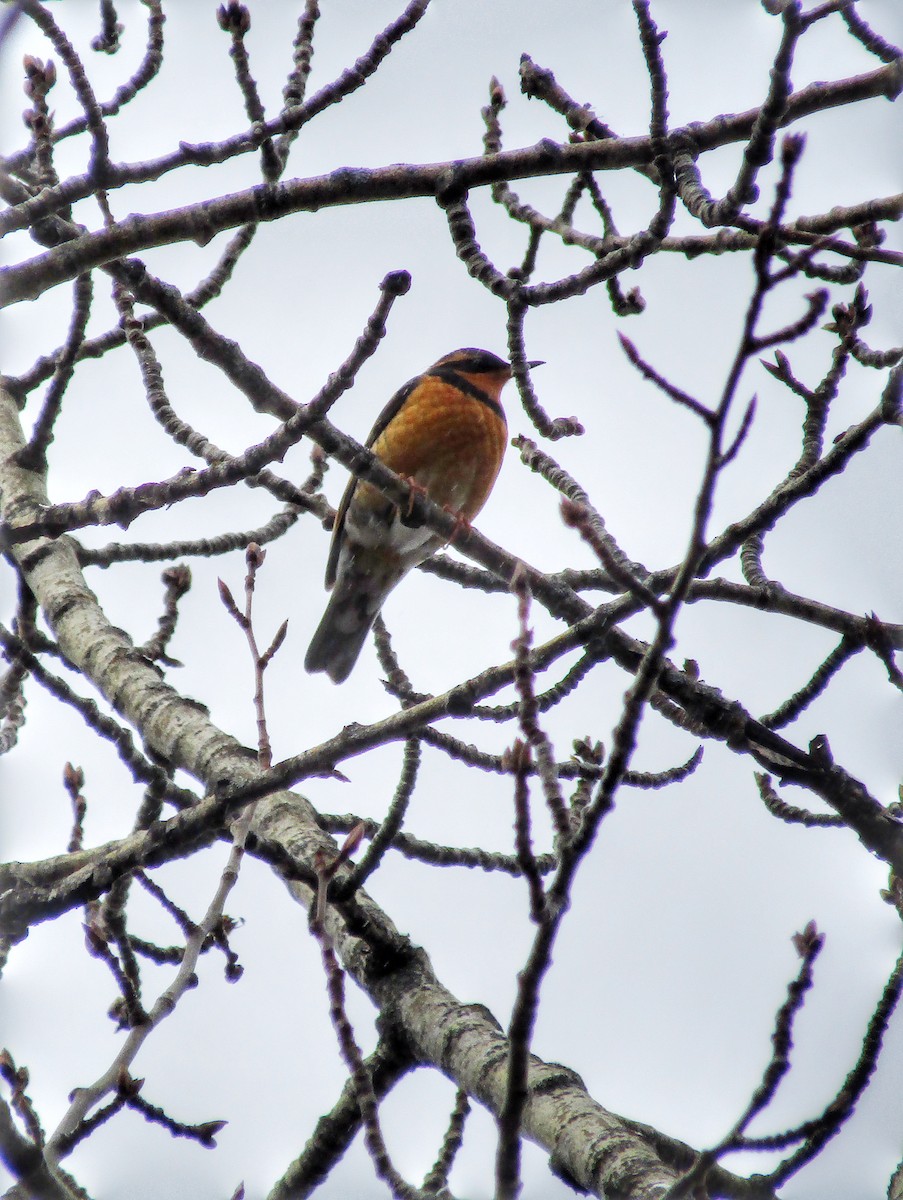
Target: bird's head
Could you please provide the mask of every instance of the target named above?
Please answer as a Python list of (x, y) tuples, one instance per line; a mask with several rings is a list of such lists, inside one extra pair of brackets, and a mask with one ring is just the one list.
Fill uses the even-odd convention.
[[(455, 374), (462, 376), (491, 395), (498, 397), (502, 389), (512, 375), (511, 364), (490, 351), (470, 347), (456, 350), (442, 357), (436, 362), (431, 370), (445, 368), (454, 370)], [(536, 360), (526, 364), (531, 368), (542, 365), (542, 361)]]

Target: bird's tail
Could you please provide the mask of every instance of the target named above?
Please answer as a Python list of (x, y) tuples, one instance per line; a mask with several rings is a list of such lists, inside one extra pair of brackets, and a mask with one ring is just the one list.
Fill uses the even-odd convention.
[(305, 658), (305, 668), (309, 673), (324, 672), (337, 684), (342, 683), (350, 674), (359, 656), (367, 635), (387, 595), (404, 572), (372, 571), (350, 565), (340, 573), (322, 619), (312, 639)]

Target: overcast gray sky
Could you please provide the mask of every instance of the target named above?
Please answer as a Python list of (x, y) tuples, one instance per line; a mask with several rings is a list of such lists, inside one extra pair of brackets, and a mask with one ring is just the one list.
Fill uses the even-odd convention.
[[(786, 828), (758, 800), (750, 763), (710, 741), (701, 770), (679, 790), (622, 793), (580, 878), (544, 993), (534, 1051), (578, 1070), (598, 1102), (702, 1147), (718, 1141), (742, 1111), (769, 1055), (772, 1018), (798, 965), (790, 937), (813, 918), (827, 937), (814, 992), (798, 1025), (793, 1073), (756, 1131), (769, 1133), (816, 1114), (845, 1078), (900, 943), (899, 918), (876, 898), (888, 874), (846, 831)], [(228, 911), (245, 922), (233, 937), (246, 975), (227, 986), (219, 962), (202, 962), (201, 985), (155, 1035), (134, 1066), (149, 1098), (185, 1121), (229, 1118), (215, 1151), (203, 1151), (124, 1114), (70, 1159), (93, 1197), (226, 1197), (242, 1178), (249, 1197), (260, 1197), (298, 1151), (344, 1079), (305, 917), (263, 866), (247, 860)], [(677, 562), (684, 552), (705, 445), (694, 420), (641, 381), (617, 347), (620, 329), (674, 382), (711, 405), (722, 389), (751, 289), (748, 259), (654, 257), (635, 275), (648, 306), (642, 316), (616, 319), (603, 292), (529, 314), (527, 356), (547, 361), (534, 381), (551, 415), (579, 414), (588, 432), (552, 451), (584, 485), (627, 554), (653, 569)], [(383, 345), (330, 416), (360, 439), (391, 392), (446, 351), (470, 344), (505, 354), (504, 308), (455, 259), (439, 208), (423, 200), (297, 215), (264, 227), (209, 317), (298, 402), (309, 399), (353, 346), (388, 270), (410, 270), (414, 286), (394, 309)], [(455, 159), (480, 153), (489, 76), (499, 77), (510, 100), (503, 119), (507, 149), (565, 135), (561, 120), (519, 94), (518, 59), (526, 51), (622, 135), (648, 130), (648, 82), (628, 0), (437, 0), (364, 91), (309, 124), (292, 153), (288, 178), (352, 166)], [(63, 1115), (68, 1091), (99, 1076), (120, 1039), (103, 1013), (113, 994), (105, 968), (84, 954), (74, 915), (39, 927), (12, 954), (1, 994), (3, 1041), (31, 1073), (31, 1092), (48, 1129)], [(884, 432), (874, 453), (767, 541), (766, 568), (789, 587), (847, 609), (903, 622), (903, 554), (885, 533), (903, 499), (898, 430)], [(440, 978), (462, 999), (486, 1004), (505, 1025), (530, 936), (523, 883), (460, 869), (439, 871), (390, 856), (369, 888), (401, 928), (428, 948)], [(262, 636), (289, 617), (289, 638), (267, 677), (271, 736), (277, 760), (394, 710), (371, 644), (344, 688), (304, 674), (300, 662), (324, 602), (325, 532), (309, 517), (271, 548), (257, 590)], [(85, 767), (89, 846), (130, 830), (136, 790), (111, 749), (86, 737), (79, 720), (33, 687), (19, 749), (1, 762), (3, 857), (27, 860), (61, 852), (70, 820), (60, 772), (66, 759)], [(188, 462), (148, 415), (134, 361), (122, 351), (78, 373), (50, 457), (54, 501), (168, 476)], [(162, 77), (110, 128), (113, 160), (151, 158), (182, 141), (215, 141), (247, 126), (213, 3), (171, 5)], [(780, 26), (753, 1), (656, 0), (674, 125), (752, 107), (763, 99)], [(514, 599), (463, 591), (416, 571), (391, 597), (383, 614), (417, 689), (435, 693), (509, 655), (517, 631)], [(704, 679), (765, 713), (806, 680), (832, 645), (832, 635), (745, 611), (698, 605), (682, 613), (673, 660), (697, 659)], [(807, 213), (901, 190), (900, 109), (882, 100), (811, 118), (790, 211)], [(209, 706), (213, 721), (251, 746), (255, 738), (251, 671), (238, 632), (216, 599), (216, 575), (241, 590), (243, 557), (197, 561), (172, 654), (184, 663), (171, 682)], [(789, 730), (797, 746), (826, 730), (836, 759), (890, 803), (903, 773), (900, 696), (881, 686), (880, 664), (864, 657), (846, 667), (835, 690)], [(880, 1069), (848, 1131), (782, 1193), (792, 1200), (878, 1196), (901, 1153), (903, 1028), (897, 1019)], [(511, 850), (511, 789), (424, 749), (423, 776), (407, 826), (426, 840)], [(537, 567), (595, 564), (559, 519), (557, 496), (510, 455), (477, 528)], [(217, 443), (237, 453), (273, 428), (171, 332), (154, 334), (173, 406)], [(758, 421), (716, 499), (715, 529), (746, 512), (792, 465), (800, 411), (762, 370), (744, 384), (759, 395)], [(137, 521), (130, 531), (84, 530), (86, 544), (199, 536), (264, 523), (275, 505), (262, 491), (231, 489)], [(397, 1169), (415, 1178), (430, 1167), (454, 1095), (447, 1082), (423, 1071), (402, 1084), (383, 1110)], [(316, 43), (311, 89), (323, 86), (365, 49), (401, 3), (326, 0)], [(381, 817), (396, 785), (401, 745), (344, 764), (349, 783), (313, 779), (303, 789), (318, 809)], [(258, 183), (256, 157), (111, 194), (114, 216), (161, 209)], [(546, 721), (560, 759), (584, 733), (608, 742), (629, 680), (609, 665)], [(98, 26), (94, 5), (69, 0), (52, 8), (86, 58), (98, 96), (109, 96), (142, 56), (142, 8), (123, 3), (124, 47), (109, 60), (86, 49)], [(160, 609), (159, 568), (137, 565), (87, 573), (110, 618), (141, 641), (152, 634)], [(63, 289), (3, 315), (3, 370), (14, 374), (64, 339), (70, 290)], [(252, 3), (251, 63), (269, 113), (276, 113), (290, 59), (297, 5)], [(793, 74), (795, 87), (876, 67), (833, 18), (803, 40)], [(0, 59), (4, 153), (23, 144), (20, 54), (50, 52), (23, 19)], [(158, 873), (173, 895), (198, 916), (215, 886), (226, 852), (218, 847)], [(490, 1196), (494, 1125), (478, 1112), (451, 1184), (462, 1197)], [(525, 237), (485, 195), (472, 197), (480, 244), (503, 270), (521, 259)], [(151, 269), (187, 291), (212, 266), (228, 235), (206, 245), (157, 249), (143, 256)], [(877, 312), (867, 336), (877, 348), (901, 343), (903, 300), (890, 268), (871, 267), (866, 280)], [(696, 741), (648, 713), (634, 766), (659, 771), (690, 757)], [(606, 193), (623, 233), (644, 226), (652, 211), (648, 184), (614, 176)], [(877, 403), (877, 375), (853, 368), (827, 434), (832, 438)], [(320, 1193), (325, 1197), (384, 1195), (359, 1146)], [(896, 0), (870, 0), (860, 10), (890, 41), (903, 39), (903, 16)], [(737, 173), (738, 146), (704, 159), (705, 185), (720, 196)], [(811, 382), (826, 368), (831, 339), (820, 334), (793, 355), (796, 372)], [(571, 1195), (529, 1151), (525, 1197)], [(548, 240), (537, 273), (548, 280), (586, 260)], [(554, 213), (566, 185), (556, 178), (517, 187), (536, 206)], [(475, 722), (454, 732), (498, 753), (510, 731)], [(369, 1049), (374, 1037), (370, 1004), (348, 989), (358, 1039)], [(775, 301), (768, 314), (775, 325), (798, 314), (802, 284)], [(510, 432), (536, 437), (510, 386), (506, 393)], [(296, 481), (307, 476), (309, 443), (301, 443), (280, 468)], [(61, 147), (60, 170), (84, 170), (86, 142)], [(90, 334), (116, 323), (100, 286)], [(51, 96), (60, 123), (77, 111), (64, 82)], [(0, 584), (5, 622), (13, 612), (16, 582), (8, 572)], [(532, 616), (538, 642), (557, 626), (537, 605)], [(24, 239), (9, 238), (3, 261), (34, 252)], [(336, 502), (347, 477), (334, 465), (326, 489)], [(85, 203), (75, 217), (96, 229), (99, 213)], [(765, 1170), (758, 1160), (730, 1158), (735, 1171)], [(148, 904), (148, 929), (172, 937)]]

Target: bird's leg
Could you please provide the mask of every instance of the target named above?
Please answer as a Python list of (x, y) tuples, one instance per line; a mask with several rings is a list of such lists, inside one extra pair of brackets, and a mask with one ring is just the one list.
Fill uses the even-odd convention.
[(448, 505), (444, 505), (442, 509), (455, 519), (455, 526), (448, 541), (452, 544), (463, 530), (468, 534), (472, 531), (472, 526), (470, 521), (463, 511), (454, 509)]
[(422, 496), (424, 499), (428, 498), (428, 492), (426, 487), (411, 476), (401, 475), (399, 477), (409, 485), (410, 491), (404, 511), (399, 510), (399, 516), (402, 524), (408, 527), (417, 527), (421, 525), (421, 521), (412, 519), (416, 495)]

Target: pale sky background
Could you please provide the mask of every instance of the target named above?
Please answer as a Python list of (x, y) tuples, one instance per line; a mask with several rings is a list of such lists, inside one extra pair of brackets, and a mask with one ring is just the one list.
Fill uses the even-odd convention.
[[(580, 878), (544, 989), (534, 1052), (577, 1069), (598, 1102), (703, 1148), (719, 1140), (742, 1112), (768, 1058), (773, 1018), (799, 962), (789, 939), (812, 918), (828, 938), (798, 1027), (792, 1072), (755, 1132), (774, 1132), (819, 1113), (855, 1062), (863, 1031), (901, 944), (899, 918), (877, 897), (888, 876), (848, 831), (791, 829), (768, 816), (754, 788), (753, 764), (708, 741), (703, 766), (685, 786), (663, 792), (623, 791)], [(201, 984), (151, 1038), (133, 1067), (147, 1098), (188, 1123), (228, 1117), (216, 1150), (204, 1150), (124, 1113), (67, 1161), (93, 1197), (228, 1197), (242, 1179), (249, 1199), (264, 1196), (337, 1096), (343, 1079), (307, 919), (268, 869), (248, 859), (227, 911), (245, 922), (233, 938), (246, 974), (228, 986), (213, 955), (201, 962)], [(615, 318), (603, 289), (527, 316), (527, 357), (547, 360), (534, 382), (550, 415), (579, 414), (588, 432), (550, 450), (583, 483), (627, 554), (655, 570), (684, 553), (703, 448), (700, 429), (637, 376), (616, 346), (619, 329), (676, 384), (711, 404), (722, 388), (752, 286), (748, 257), (684, 261), (659, 254), (623, 285), (642, 287), (645, 314)], [(388, 270), (409, 269), (414, 286), (394, 308), (384, 343), (330, 417), (360, 439), (391, 392), (457, 345), (505, 351), (504, 308), (456, 260), (438, 207), (423, 200), (293, 216), (261, 228), (229, 287), (205, 314), (298, 401), (308, 400), (353, 346)], [(519, 94), (518, 57), (525, 51), (622, 135), (647, 132), (648, 82), (628, 0), (439, 0), (364, 90), (310, 123), (294, 147), (286, 178), (351, 166), (455, 159), (480, 153), (489, 77), (499, 76), (510, 100), (503, 122), (506, 149), (567, 135), (559, 117)], [(115, 992), (105, 967), (85, 954), (76, 914), (38, 927), (12, 954), (0, 998), (0, 1039), (31, 1073), (31, 1092), (48, 1131), (62, 1118), (68, 1092), (103, 1072), (121, 1039), (104, 1013)], [(903, 622), (903, 552), (886, 530), (903, 500), (899, 430), (880, 432), (869, 454), (768, 538), (765, 569), (792, 589), (842, 607)], [(487, 1004), (505, 1026), (531, 935), (524, 883), (461, 869), (433, 870), (390, 855), (369, 888), (400, 928), (428, 949), (440, 978), (462, 1000)], [(309, 517), (269, 550), (256, 595), (261, 639), (289, 617), (289, 636), (267, 677), (271, 740), (277, 760), (394, 710), (370, 643), (347, 686), (304, 674), (300, 662), (322, 608), (327, 536)], [(87, 846), (127, 833), (139, 794), (111, 749), (86, 737), (80, 720), (32, 686), (20, 746), (0, 764), (2, 857), (36, 859), (63, 850), (71, 821), (60, 774), (67, 759), (86, 769)], [(50, 455), (53, 500), (166, 477), (192, 460), (169, 442), (147, 411), (134, 360), (124, 351), (78, 370)], [(110, 128), (113, 160), (153, 158), (178, 143), (223, 138), (248, 125), (213, 3), (171, 5), (163, 74)], [(780, 27), (754, 0), (657, 0), (674, 125), (761, 103)], [(836, 641), (833, 635), (744, 610), (698, 605), (682, 613), (673, 661), (695, 657), (705, 680), (763, 714), (801, 685)], [(517, 623), (513, 599), (468, 592), (416, 571), (391, 597), (383, 613), (416, 688), (436, 692), (509, 655)], [(810, 118), (790, 213), (810, 213), (901, 190), (900, 108), (879, 100)], [(216, 575), (241, 592), (244, 556), (190, 561), (194, 578), (170, 652), (185, 664), (169, 681), (209, 706), (213, 721), (250, 745), (255, 739), (251, 669), (242, 639), (216, 598)], [(836, 760), (890, 803), (903, 776), (902, 704), (874, 658), (860, 655), (787, 734), (798, 746), (826, 731)], [(903, 1015), (897, 1014), (878, 1073), (847, 1130), (780, 1194), (791, 1200), (864, 1200), (881, 1194), (903, 1151)], [(436, 842), (511, 850), (512, 789), (427, 749), (406, 828)], [(478, 529), (541, 569), (593, 563), (559, 519), (557, 496), (510, 453)], [(753, 433), (718, 494), (712, 531), (743, 514), (782, 477), (797, 455), (800, 405), (759, 369), (740, 388), (760, 401)], [(170, 331), (152, 334), (175, 411), (235, 453), (273, 428)], [(431, 1165), (454, 1097), (447, 1080), (422, 1071), (401, 1083), (381, 1111), (397, 1169), (417, 1182)], [(129, 530), (84, 530), (86, 544), (201, 536), (262, 524), (279, 506), (262, 491), (238, 488), (140, 519)], [(401, 3), (325, 0), (308, 95), (335, 77), (399, 11)], [(114, 216), (166, 208), (258, 183), (258, 159), (249, 156), (110, 195)], [(584, 734), (609, 741), (629, 679), (607, 663), (545, 722), (561, 759)], [(321, 810), (381, 817), (396, 786), (401, 745), (344, 764), (351, 782), (312, 780), (302, 789)], [(98, 96), (110, 96), (144, 51), (143, 8), (123, 4), (124, 47), (110, 60), (86, 49), (98, 26), (95, 5), (69, 0), (52, 8), (84, 55)], [(142, 642), (155, 630), (161, 599), (158, 565), (86, 571), (110, 618)], [(300, 5), (251, 3), (250, 59), (270, 116), (277, 112)], [(3, 371), (17, 373), (64, 338), (70, 289), (4, 314)], [(795, 87), (878, 67), (833, 17), (803, 39), (792, 75)], [(23, 20), (0, 58), (4, 152), (22, 145), (20, 55), (49, 56), (46, 44)], [(476, 1109), (450, 1186), (472, 1200), (491, 1195), (494, 1122)], [(156, 874), (177, 900), (201, 916), (226, 858), (222, 845)], [(502, 270), (521, 260), (525, 236), (483, 192), (471, 197), (480, 243)], [(864, 336), (881, 349), (903, 338), (903, 300), (890, 268), (870, 267), (866, 277), (876, 315)], [(152, 270), (187, 290), (211, 267), (228, 236), (142, 255)], [(647, 713), (634, 767), (659, 771), (689, 758), (696, 742)], [(654, 195), (645, 180), (612, 176), (601, 181), (624, 234), (648, 222)], [(881, 376), (853, 365), (830, 418), (829, 439), (877, 403)], [(320, 1192), (325, 1199), (386, 1196), (358, 1144)], [(819, 333), (789, 352), (797, 374), (813, 383), (825, 372), (833, 340)], [(720, 196), (735, 176), (741, 148), (732, 146), (703, 159), (705, 185)], [(870, 0), (860, 11), (890, 41), (903, 41), (899, 0)], [(528, 1148), (524, 1197), (572, 1196)], [(551, 279), (585, 264), (586, 256), (545, 241), (537, 278)], [(515, 186), (535, 206), (554, 213), (567, 184), (554, 179)], [(451, 731), (498, 753), (512, 730), (459, 722)], [(348, 1007), (364, 1048), (373, 1045), (372, 1008), (351, 986)], [(805, 280), (769, 303), (770, 325), (798, 316)], [(135, 904), (134, 931), (173, 940), (156, 910)], [(116, 322), (99, 272), (91, 334)], [(536, 437), (510, 385), (506, 393), (510, 432)], [(301, 443), (279, 469), (299, 482), (307, 475), (309, 443)], [(86, 142), (60, 146), (60, 171), (84, 170)], [(76, 111), (64, 79), (50, 97), (61, 123)], [(3, 621), (12, 619), (16, 587), (9, 571), (0, 581)], [(769, 1159), (729, 1157), (736, 1172), (767, 1171)], [(3, 262), (36, 252), (25, 239), (10, 237)], [(145, 969), (148, 997), (167, 984), (170, 972)], [(535, 606), (536, 641), (558, 627)], [(326, 489), (336, 501), (347, 477), (333, 466)], [(82, 204), (75, 217), (96, 229), (97, 208)]]

